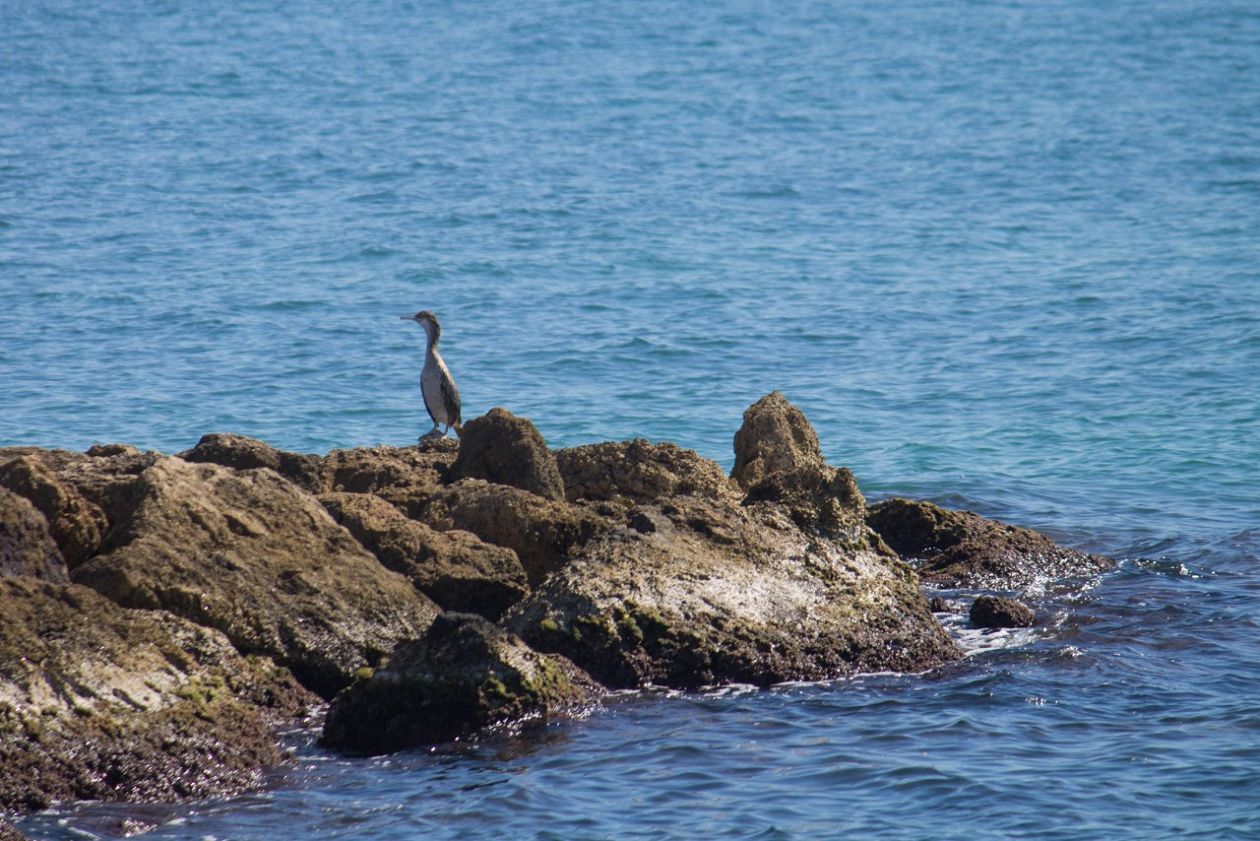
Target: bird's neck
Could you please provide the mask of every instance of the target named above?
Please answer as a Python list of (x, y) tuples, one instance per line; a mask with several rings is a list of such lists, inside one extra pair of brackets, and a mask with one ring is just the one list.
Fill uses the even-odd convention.
[(440, 328), (436, 325), (428, 323), (423, 323), (422, 326), (424, 328), (426, 336), (426, 352), (430, 354), (437, 354), (440, 337)]

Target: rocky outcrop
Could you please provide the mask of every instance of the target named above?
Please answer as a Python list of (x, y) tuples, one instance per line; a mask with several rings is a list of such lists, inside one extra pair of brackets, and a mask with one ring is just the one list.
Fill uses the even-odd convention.
[(960, 653), (930, 613), (911, 568), (872, 550), (856, 551), (808, 536), (782, 511), (771, 506), (745, 507), (733, 502), (680, 497), (638, 510), (651, 528), (626, 527), (597, 537), (504, 617), (504, 625), (539, 650), (565, 655), (606, 685), (619, 688), (652, 684), (688, 688), (731, 681), (763, 685), (794, 679), (823, 679), (872, 670), (916, 671), (957, 657)]
[(540, 433), (528, 419), (515, 416), (505, 409), (495, 407), (483, 416), (468, 421), (461, 432), (458, 455), (450, 469), (450, 481), (467, 478), (482, 479), (495, 484), (513, 486), (549, 499), (564, 500), (565, 492), (556, 464), (556, 458), (547, 447)]
[(772, 474), (781, 471), (789, 471), (811, 465), (821, 465), (824, 461), (816, 433), (804, 414), (778, 391), (774, 391), (758, 400), (744, 412), (742, 425), (734, 437), (735, 461), (731, 476), (745, 491)]
[(0, 841), (29, 841), (28, 837), (20, 832), (0, 816)]
[(1059, 545), (1046, 536), (1032, 530), (991, 520), (969, 511), (948, 510), (932, 503), (893, 498), (872, 506), (866, 521), (892, 548), (904, 557), (917, 560), (917, 571), (925, 582), (946, 587), (970, 587), (1014, 590), (1028, 587), (1036, 582), (1094, 574), (1112, 568), (1115, 562), (1107, 557), (1079, 552)]
[(71, 577), (127, 607), (168, 610), (198, 623), (223, 631), (242, 652), (267, 655), (291, 669), (307, 686), (327, 696), (349, 683), (357, 669), (373, 665), (400, 640), (419, 635), (438, 612), (438, 607), (400, 575), (386, 569), (331, 518), (317, 500), (269, 469), (233, 470), (214, 464), (193, 464), (166, 457), (136, 476), (131, 515), (115, 524), (101, 553), (73, 571)]
[(717, 499), (734, 496), (739, 491), (717, 463), (671, 443), (652, 444), (642, 438), (631, 441), (599, 443), (558, 450), (556, 460), (567, 498), (571, 501), (585, 500), (602, 501), (622, 500), (634, 503), (650, 502), (674, 496), (693, 495)]
[(490, 619), (496, 619), (511, 605), (523, 598), (529, 590), (525, 572), (514, 550), (485, 542), (470, 532), (455, 529), (440, 532), (407, 517), (390, 503), (369, 494), (329, 493), (319, 498), (337, 522), (342, 525), (386, 567), (407, 576), (413, 584), (446, 610), (478, 613)]
[(83, 562), (97, 550), (108, 527), (108, 520), (100, 507), (88, 501), (72, 483), (60, 479), (44, 461), (51, 456), (31, 454), (0, 464), (0, 486), (26, 499), (41, 512), (65, 562), (72, 569)]
[(0, 577), (13, 576), (31, 576), (59, 582), (68, 582), (68, 570), (58, 547), (51, 535), (44, 515), (26, 499), (0, 486)]
[(0, 810), (32, 810), (60, 801), (87, 799), (129, 800), (176, 799), (235, 793), (259, 784), (261, 771), (283, 760), (268, 723), (298, 715), (313, 699), (285, 670), (262, 658), (243, 658), (222, 634), (159, 611), (126, 610), (87, 588), (26, 578), (0, 579), (0, 742)]
[(599, 687), (571, 663), (559, 657), (537, 654), (519, 639), (481, 617), (468, 614), (441, 614), (422, 638), (399, 645), (383, 666), (335, 697), (326, 720), (323, 742), (334, 748), (368, 754), (390, 752), (409, 747), (447, 741), (466, 736), (491, 726), (566, 713), (590, 704), (599, 695)]
[(969, 619), (974, 626), (982, 628), (1017, 628), (1032, 627), (1035, 623), (1035, 613), (1031, 608), (1017, 600), (989, 595), (982, 595), (975, 599), (969, 611)]
[(454, 439), (423, 439), (416, 447), (392, 447), (386, 446), (332, 451), (323, 459), (320, 492), (372, 493), (400, 505), (431, 494), (447, 481), (447, 476), (460, 445)]

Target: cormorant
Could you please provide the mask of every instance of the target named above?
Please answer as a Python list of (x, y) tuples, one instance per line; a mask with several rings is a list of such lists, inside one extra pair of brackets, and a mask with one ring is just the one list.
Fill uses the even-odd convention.
[[(462, 433), (460, 397), (454, 381), (438, 349), (441, 330), (437, 317), (430, 311), (421, 311), (411, 316), (400, 316), (404, 320), (414, 320), (424, 328), (426, 335), (426, 354), (420, 380), (421, 392), (425, 406), (434, 424), (433, 428), (421, 438), (433, 436), (444, 437), (453, 427), (458, 438)], [(440, 425), (446, 428), (439, 430)]]

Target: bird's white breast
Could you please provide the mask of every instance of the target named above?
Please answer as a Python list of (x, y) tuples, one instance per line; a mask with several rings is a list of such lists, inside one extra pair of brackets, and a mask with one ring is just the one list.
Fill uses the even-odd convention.
[(421, 373), (420, 384), (423, 400), (430, 413), (437, 423), (445, 425), (452, 421), (447, 416), (445, 404), (442, 396), (441, 383), (442, 376), (445, 372), (445, 366), (439, 355), (430, 353), (426, 357), (426, 361)]

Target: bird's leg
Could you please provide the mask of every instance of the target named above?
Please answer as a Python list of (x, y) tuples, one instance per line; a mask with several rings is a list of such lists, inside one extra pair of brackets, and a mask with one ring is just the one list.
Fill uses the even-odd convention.
[(441, 432), (437, 423), (435, 423), (432, 429), (420, 437), (420, 442), (434, 437), (441, 437), (445, 434)]

